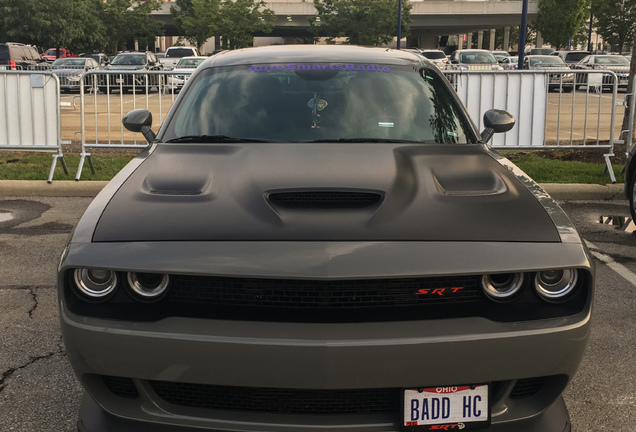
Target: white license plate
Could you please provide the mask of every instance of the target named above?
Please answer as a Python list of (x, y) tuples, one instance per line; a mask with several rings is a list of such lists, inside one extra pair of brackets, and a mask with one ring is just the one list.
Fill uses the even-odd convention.
[(416, 427), (426, 430), (458, 430), (471, 427), (488, 425), (490, 421), (489, 398), (489, 390), (488, 385), (440, 387), (418, 389), (404, 389), (404, 398), (403, 428)]

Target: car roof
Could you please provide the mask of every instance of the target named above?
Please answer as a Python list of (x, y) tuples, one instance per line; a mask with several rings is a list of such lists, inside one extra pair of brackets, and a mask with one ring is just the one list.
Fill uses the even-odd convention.
[(360, 62), (372, 64), (378, 63), (411, 66), (417, 65), (430, 64), (432, 68), (436, 67), (422, 56), (406, 51), (382, 48), (365, 47), (346, 45), (279, 45), (271, 46), (257, 47), (223, 51), (211, 57), (203, 63), (207, 66), (230, 66), (248, 64), (279, 63), (300, 63), (333, 62), (343, 63), (354, 62)]

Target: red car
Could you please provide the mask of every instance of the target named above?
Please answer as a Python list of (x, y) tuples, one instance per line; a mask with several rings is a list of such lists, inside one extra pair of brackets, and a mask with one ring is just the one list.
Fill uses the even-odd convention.
[(59, 58), (73, 57), (77, 57), (77, 54), (75, 54), (64, 48), (59, 48), (59, 57), (58, 57), (56, 52), (58, 48), (49, 48), (42, 56), (42, 58), (44, 58), (50, 61), (53, 61)]

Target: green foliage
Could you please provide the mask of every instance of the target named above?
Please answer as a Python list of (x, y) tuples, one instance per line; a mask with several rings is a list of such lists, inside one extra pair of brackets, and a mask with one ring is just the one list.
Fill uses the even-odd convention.
[(147, 0), (143, 2), (138, 0), (67, 0), (0, 0), (0, 40), (19, 42), (37, 45), (45, 49), (52, 47), (64, 47), (76, 52), (108, 49), (112, 53), (125, 46), (126, 41), (133, 39), (139, 40), (142, 46), (154, 40), (155, 36), (161, 34), (162, 24), (150, 16), (150, 12), (161, 8), (161, 0)]
[(592, 5), (592, 10), (596, 23), (597, 32), (603, 37), (604, 41), (610, 43), (612, 47), (612, 51), (624, 52), (630, 47), (636, 26), (636, 0), (593, 0)]
[[(331, 40), (341, 37), (347, 38), (347, 43), (356, 45), (379, 46), (390, 43), (397, 34), (398, 12), (398, 0), (314, 0), (314, 4), (321, 22), (316, 21), (315, 17), (309, 18), (312, 31), (317, 35), (327, 35)], [(411, 15), (410, 17), (411, 6), (408, 1), (404, 1), (402, 12), (402, 37), (408, 37), (410, 31)]]
[(538, 3), (539, 10), (534, 25), (537, 30), (540, 31), (545, 41), (558, 48), (567, 48), (569, 39), (573, 38), (578, 33), (587, 15), (587, 0), (539, 0)]
[(171, 12), (181, 33), (187, 41), (196, 46), (201, 50), (202, 45), (211, 37), (217, 34), (220, 17), (220, 0), (175, 0), (176, 7), (171, 7)]
[(270, 33), (273, 28), (273, 24), (276, 18), (274, 12), (266, 7), (265, 1), (245, 0), (223, 0), (220, 28), (220, 33), (224, 38), (224, 44), (223, 48), (230, 49), (249, 47), (252, 43), (254, 33)]
[(176, 0), (175, 5), (171, 10), (180, 31), (189, 42), (200, 48), (206, 40), (213, 36), (223, 36), (223, 48), (232, 49), (250, 46), (256, 33), (271, 33), (275, 16), (274, 12), (266, 7), (267, 5), (264, 1), (248, 0)]

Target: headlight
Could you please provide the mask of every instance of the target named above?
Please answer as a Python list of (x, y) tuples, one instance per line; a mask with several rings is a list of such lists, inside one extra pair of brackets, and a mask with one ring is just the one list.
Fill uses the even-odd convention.
[(559, 301), (572, 292), (576, 284), (578, 277), (578, 272), (574, 269), (559, 269), (557, 270), (553, 270), (538, 272), (535, 278), (535, 288), (538, 294), (547, 301)]
[(520, 290), (523, 284), (524, 277), (523, 273), (504, 273), (502, 274), (494, 274), (484, 275), (482, 278), (482, 287), (487, 296), (494, 300), (501, 301), (511, 300)]
[(167, 290), (169, 283), (169, 276), (166, 274), (129, 272), (127, 278), (131, 288), (135, 294), (145, 299), (156, 299), (162, 295)]
[(74, 280), (77, 287), (82, 294), (92, 298), (103, 298), (112, 293), (116, 287), (117, 283), (117, 276), (115, 272), (109, 270), (99, 269), (76, 269), (74, 272)]

